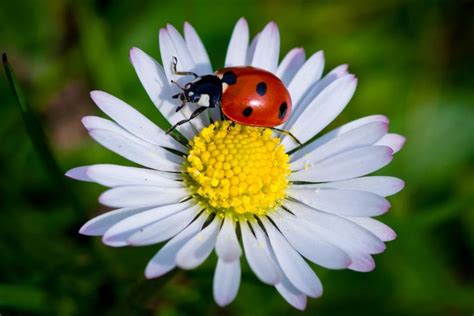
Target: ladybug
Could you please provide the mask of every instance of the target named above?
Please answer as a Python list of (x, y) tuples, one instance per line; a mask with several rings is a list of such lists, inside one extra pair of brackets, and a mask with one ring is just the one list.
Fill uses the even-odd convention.
[(172, 97), (181, 100), (181, 104), (177, 107), (176, 112), (180, 110), (188, 103), (194, 103), (200, 106), (193, 112), (189, 118), (178, 122), (167, 131), (167, 134), (177, 127), (188, 122), (199, 115), (208, 108), (213, 108), (220, 106), (222, 113), (230, 120), (239, 124), (257, 127), (267, 127), (290, 136), (300, 143), (289, 131), (280, 130), (274, 127), (287, 121), (291, 113), (292, 104), (290, 94), (281, 80), (272, 73), (262, 69), (250, 66), (229, 67), (218, 70), (213, 74), (200, 76), (193, 72), (176, 70), (177, 58), (173, 56), (172, 73), (179, 75), (191, 75), (195, 78), (183, 87), (173, 80), (171, 82), (176, 84), (182, 91)]

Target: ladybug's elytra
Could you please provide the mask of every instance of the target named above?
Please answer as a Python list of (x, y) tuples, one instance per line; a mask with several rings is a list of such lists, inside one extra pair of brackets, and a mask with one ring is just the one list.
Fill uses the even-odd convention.
[(248, 66), (236, 67), (225, 68), (217, 71), (216, 74), (223, 82), (223, 92), (221, 102), (221, 108), (224, 115), (230, 119), (240, 124), (245, 125), (264, 127), (274, 127), (286, 122), (291, 112), (291, 98), (288, 91), (280, 79), (273, 74), (265, 70)]

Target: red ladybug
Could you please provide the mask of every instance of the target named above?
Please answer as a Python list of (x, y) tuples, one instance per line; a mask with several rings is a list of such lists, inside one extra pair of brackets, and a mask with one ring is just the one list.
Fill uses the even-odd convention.
[(259, 127), (268, 127), (294, 137), (288, 132), (273, 128), (287, 121), (291, 113), (292, 104), (290, 94), (280, 79), (270, 72), (262, 69), (249, 66), (233, 67), (224, 68), (216, 71), (214, 75), (199, 76), (192, 72), (180, 72), (176, 71), (177, 59), (174, 57), (172, 65), (173, 72), (178, 75), (191, 75), (196, 78), (183, 87), (179, 86), (182, 91), (172, 97), (181, 100), (181, 105), (177, 107), (176, 111), (180, 110), (189, 102), (199, 105), (189, 118), (178, 122), (168, 130), (168, 134), (177, 127), (193, 119), (207, 109), (216, 107), (220, 105), (223, 114), (229, 119), (240, 124)]

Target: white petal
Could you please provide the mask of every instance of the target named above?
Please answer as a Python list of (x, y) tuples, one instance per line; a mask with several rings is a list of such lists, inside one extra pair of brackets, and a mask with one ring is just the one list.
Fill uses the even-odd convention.
[(69, 170), (65, 173), (65, 176), (69, 177), (69, 178), (81, 181), (88, 182), (96, 182), (94, 179), (90, 178), (88, 174), (87, 173), (87, 168), (88, 170), (89, 166), (82, 166), (80, 167), (76, 167)]
[(255, 233), (260, 237), (260, 240), (253, 235), (246, 221), (241, 221), (240, 223), (241, 233), (247, 261), (252, 270), (261, 281), (268, 284), (275, 285), (281, 281), (282, 275), (277, 263), (273, 259), (270, 252), (268, 239), (267, 238), (258, 225), (252, 227), (255, 229), (260, 231)]
[[(185, 76), (173, 74), (172, 69), (173, 56), (177, 58), (177, 71), (190, 71), (195, 72), (196, 68), (184, 40), (177, 30), (172, 25), (167, 25), (167, 29), (161, 28), (159, 34), (159, 41), (162, 60), (165, 73), (169, 81), (174, 80), (183, 86), (187, 83), (192, 81), (194, 77), (190, 75)], [(206, 117), (207, 113), (203, 113), (198, 118), (194, 119), (185, 125), (191, 125), (198, 131), (202, 129), (205, 125), (203, 118)], [(189, 104), (180, 109), (185, 118), (191, 117), (192, 112), (196, 107), (195, 105)], [(168, 99), (173, 95), (180, 92), (180, 90), (176, 85), (170, 85), (171, 93)], [(178, 101), (173, 101), (176, 107), (178, 106)]]
[(316, 164), (312, 165), (309, 169), (295, 172), (290, 175), (290, 180), (295, 181), (321, 182), (342, 180), (354, 178), (366, 175), (379, 169), (387, 165), (393, 158), (392, 151), (389, 147), (381, 146), (368, 146), (341, 153)]
[(168, 187), (183, 187), (183, 183), (181, 181), (177, 181), (179, 178), (179, 174), (141, 168), (123, 166), (108, 164), (98, 164), (94, 165), (74, 168), (66, 172), (66, 176), (79, 180), (90, 182), (95, 182), (105, 186), (111, 187), (137, 185), (163, 186)]
[[(185, 41), (179, 32), (171, 25), (167, 23), (166, 29), (164, 28), (160, 29), (159, 36), (159, 41), (163, 67), (168, 80), (179, 80), (181, 76), (172, 73), (171, 67), (172, 63), (172, 58), (175, 57), (178, 59), (178, 70), (189, 71), (195, 71), (195, 65)], [(187, 81), (190, 81), (194, 78), (191, 76), (184, 76)]]
[(346, 269), (351, 263), (350, 258), (344, 251), (323, 239), (317, 232), (312, 231), (307, 228), (308, 226), (301, 227), (297, 221), (293, 219), (294, 216), (283, 210), (279, 210), (270, 214), (270, 216), (274, 221), (280, 231), (288, 241), (298, 252), (309, 260), (321, 266), (331, 269)]
[(299, 225), (303, 226), (308, 225), (313, 226), (313, 230), (317, 231), (323, 235), (325, 239), (334, 244), (346, 252), (350, 256), (352, 264), (347, 268), (353, 270), (363, 272), (370, 271), (376, 266), (370, 254), (373, 253), (381, 253), (385, 248), (383, 242), (370, 232), (344, 218), (321, 212), (308, 208), (302, 204), (288, 201), (287, 205), (291, 211), (295, 213), (299, 219)]
[(177, 203), (182, 200), (190, 194), (185, 188), (172, 188), (148, 186), (123, 186), (110, 189), (101, 194), (99, 198), (100, 203), (112, 207), (140, 207), (154, 205), (160, 205), (173, 203)]
[(245, 65), (250, 65), (252, 62), (258, 41), (261, 34), (261, 32), (256, 34), (247, 50), (246, 59)]
[[(191, 53), (188, 49), (187, 45), (185, 41), (179, 32), (171, 24), (167, 24), (167, 30), (172, 42), (175, 49), (178, 55), (174, 55), (178, 58), (178, 64), (181, 59), (189, 60), (189, 68), (181, 68), (187, 71), (191, 71), (199, 74), (199, 68), (194, 61)], [(199, 131), (206, 126), (209, 125), (209, 119), (208, 114), (204, 112), (196, 118), (189, 122)], [(196, 105), (189, 105), (182, 109), (183, 113), (186, 117), (190, 117), (192, 113), (197, 107)], [(190, 81), (189, 76), (184, 77), (180, 75), (174, 75), (176, 81), (184, 84)], [(174, 91), (179, 92), (180, 88), (174, 87)], [(176, 100), (175, 102), (180, 103)]]
[(314, 272), (298, 253), (285, 239), (266, 218), (261, 218), (262, 222), (264, 225), (270, 241), (273, 251), (283, 272), (292, 284), (299, 290), (311, 297), (318, 297), (322, 295), (322, 284)]
[(334, 189), (355, 190), (371, 192), (384, 197), (396, 194), (403, 189), (404, 185), (404, 181), (400, 179), (394, 177), (384, 176), (368, 176), (364, 177), (340, 181), (316, 184), (295, 185), (291, 188), (298, 190), (299, 189), (308, 189), (327, 188)]
[(287, 194), (291, 197), (301, 202), (319, 210), (329, 213), (348, 216), (376, 216), (386, 213), (390, 207), (390, 203), (384, 198), (371, 192), (351, 190), (331, 189), (318, 189), (288, 189)]
[(385, 242), (386, 241), (390, 241), (395, 239), (397, 235), (396, 235), (395, 231), (385, 224), (377, 220), (371, 218), (359, 217), (345, 217), (355, 223), (371, 232), (381, 240)]
[(288, 52), (279, 65), (277, 70), (275, 74), (279, 77), (287, 87), (295, 75), (305, 62), (305, 52), (303, 48), (294, 48)]
[(348, 64), (342, 64), (338, 66), (337, 66), (330, 71), (321, 81), (326, 80), (328, 80), (328, 83), (332, 82), (333, 80), (341, 77), (344, 75), (348, 74)]
[(137, 246), (150, 245), (164, 241), (174, 236), (181, 231), (195, 218), (201, 208), (197, 205), (190, 208), (171, 215), (141, 229), (130, 236), (127, 240), (130, 245)]
[(379, 253), (385, 251), (385, 246), (383, 242), (372, 233), (356, 224), (342, 217), (320, 211), (300, 203), (286, 200), (285, 205), (292, 213), (296, 215), (297, 220), (301, 222), (303, 226), (309, 224), (313, 226), (316, 231), (325, 239), (347, 252), (351, 251), (369, 253)]
[(127, 239), (137, 231), (161, 219), (188, 208), (192, 205), (188, 201), (183, 203), (171, 204), (157, 207), (135, 214), (124, 219), (114, 225), (106, 231), (102, 239), (104, 243), (110, 246), (116, 246), (116, 247), (128, 245)]
[[(176, 104), (171, 101), (172, 92), (169, 85), (170, 83), (164, 73), (163, 67), (153, 58), (144, 52), (137, 48), (132, 48), (130, 51), (130, 59), (141, 82), (147, 93), (154, 104), (158, 109), (172, 125), (185, 118), (181, 112), (176, 112)], [(195, 133), (191, 126), (187, 124), (179, 126), (178, 129), (188, 139), (193, 137)]]
[(326, 87), (337, 79), (342, 77), (348, 74), (347, 69), (348, 69), (348, 65), (340, 65), (332, 70), (325, 76), (320, 80), (315, 83), (305, 91), (307, 92), (304, 95), (300, 100), (296, 108), (292, 109), (291, 119), (285, 124), (285, 128), (293, 123), (295, 119), (301, 115), (301, 114), (311, 103)]
[(356, 252), (352, 252), (351, 255), (352, 263), (350, 267), (349, 265), (349, 269), (352, 270), (360, 272), (368, 272), (372, 271), (375, 267), (375, 263), (371, 255), (364, 253)]
[[(304, 143), (313, 137), (330, 123), (341, 113), (352, 97), (355, 91), (357, 84), (357, 79), (352, 75), (347, 75), (334, 81), (321, 92), (317, 96), (304, 110), (295, 120), (293, 124), (289, 122), (286, 126), (300, 141)], [(291, 149), (295, 147), (294, 141), (288, 137), (284, 137), (282, 143), (287, 149)]]
[(120, 221), (126, 218), (144, 211), (149, 210), (149, 206), (145, 208), (122, 208), (107, 212), (95, 217), (87, 222), (80, 228), (79, 232), (84, 235), (93, 236), (102, 236), (107, 230)]
[(293, 78), (290, 83), (288, 87), (291, 96), (293, 108), (293, 112), (298, 106), (298, 103), (309, 89), (315, 83), (319, 80), (322, 74), (324, 67), (324, 55), (322, 51), (318, 51), (310, 57), (298, 71)]
[(100, 109), (125, 129), (131, 133), (147, 142), (161, 146), (175, 149), (183, 152), (187, 152), (187, 148), (166, 134), (157, 126), (135, 109), (121, 100), (103, 91), (91, 91), (91, 97)]
[(176, 262), (179, 267), (185, 269), (192, 269), (200, 265), (210, 254), (215, 245), (221, 222), (221, 218), (216, 217), (211, 223), (186, 243), (180, 250), (177, 254), (176, 258)]
[(306, 306), (307, 301), (307, 297), (303, 293), (293, 286), (289, 280), (285, 276), (280, 283), (275, 286), (277, 290), (284, 299), (292, 306), (300, 310), (304, 310)]
[(400, 135), (396, 134), (388, 133), (390, 134), (387, 134), (375, 144), (378, 145), (387, 146), (393, 149), (393, 153), (397, 153), (404, 145), (406, 141), (406, 138)]
[(196, 66), (196, 73), (200, 75), (208, 74), (212, 73), (212, 68), (210, 62), (209, 57), (205, 48), (199, 36), (191, 24), (185, 21), (184, 27), (184, 31), (185, 41), (192, 58)]
[(147, 167), (154, 169), (168, 171), (179, 171), (180, 166), (175, 163), (182, 163), (182, 158), (177, 156), (158, 146), (146, 142), (130, 134), (111, 121), (97, 117), (93, 117), (89, 116), (82, 119), (83, 123), (88, 130), (91, 137), (103, 146), (129, 160)]
[[(185, 40), (188, 48), (194, 61), (195, 65), (196, 73), (200, 75), (210, 74), (213, 72), (209, 57), (205, 48), (199, 36), (191, 24), (185, 21), (184, 30)], [(220, 119), (220, 107), (216, 107), (207, 110), (208, 113), (201, 114), (202, 118), (207, 126), (210, 122), (205, 118), (209, 114), (213, 121), (216, 121)]]
[(248, 25), (247, 21), (242, 17), (237, 23), (234, 28), (229, 44), (227, 51), (225, 62), (226, 67), (246, 65), (246, 58), (249, 40), (249, 32)]
[(275, 22), (269, 22), (265, 27), (261, 33), (255, 48), (251, 65), (258, 68), (264, 69), (273, 73), (276, 71), (278, 63), (280, 46), (280, 37), (278, 28)]
[(301, 158), (294, 161), (291, 165), (292, 170), (299, 170), (304, 168), (308, 164), (314, 164), (334, 155), (345, 151), (374, 144), (387, 133), (388, 128), (388, 124), (383, 122), (371, 122), (343, 134), (327, 142)]
[(206, 212), (205, 212), (199, 216), (199, 217), (183, 230), (175, 236), (161, 248), (159, 252), (150, 260), (145, 270), (145, 276), (148, 278), (155, 278), (163, 275), (175, 268), (176, 264), (176, 256), (181, 247), (201, 230), (202, 226), (207, 218), (208, 217)]
[(217, 304), (222, 307), (227, 305), (231, 303), (235, 298), (237, 294), (239, 289), (241, 276), (240, 261), (236, 260), (229, 262), (219, 259), (216, 268), (214, 276), (213, 287), (213, 292), (214, 298)]
[(372, 115), (370, 116), (364, 117), (350, 122), (325, 134), (309, 144), (295, 152), (292, 156), (292, 161), (294, 161), (313, 151), (317, 148), (321, 146), (335, 138), (363, 125), (373, 122), (383, 122), (388, 124), (388, 117), (381, 115)]
[(237, 237), (233, 220), (229, 217), (224, 218), (224, 223), (218, 235), (216, 243), (216, 252), (220, 260), (228, 262), (237, 260), (241, 255), (241, 249)]

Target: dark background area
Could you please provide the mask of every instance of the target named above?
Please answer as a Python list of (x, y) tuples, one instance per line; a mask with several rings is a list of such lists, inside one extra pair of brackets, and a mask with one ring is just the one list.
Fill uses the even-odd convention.
[[(80, 123), (81, 116), (99, 113), (89, 98), (88, 91), (94, 89), (106, 90), (129, 103), (160, 124), (154, 107), (141, 86), (128, 59), (128, 51), (133, 45), (141, 48), (159, 60), (158, 29), (169, 22), (181, 30), (185, 20), (191, 22), (202, 38), (215, 68), (222, 67), (233, 25), (242, 16), (247, 17), (253, 37), (271, 19), (280, 26), (282, 57), (293, 46), (305, 47), (308, 56), (321, 48), (325, 51), (327, 71), (340, 63), (349, 63), (351, 72), (359, 77), (358, 89), (352, 101), (332, 127), (369, 114), (387, 114), (391, 120), (391, 130), (407, 137), (407, 145), (381, 174), (398, 176), (406, 181), (406, 188), (391, 200), (393, 209), (381, 218), (398, 232), (398, 238), (389, 244), (385, 253), (376, 256), (377, 268), (372, 272), (332, 271), (314, 267), (326, 288), (322, 298), (308, 301), (307, 313), (319, 315), (471, 315), (474, 311), (474, 207), (474, 3), (470, 1), (232, 1), (226, 2), (186, 1), (115, 1), (19, 0), (0, 2), (0, 50), (6, 51), (30, 102), (38, 114), (62, 170), (85, 164), (124, 161), (91, 141)], [(194, 271), (176, 271), (159, 279), (148, 281), (143, 276), (145, 265), (160, 246), (112, 249), (101, 244), (100, 239), (81, 236), (77, 232), (82, 223), (105, 210), (96, 200), (103, 187), (65, 180), (74, 192), (74, 196), (49, 173), (35, 151), (5, 77), (1, 75), (0, 86), (0, 309), (1, 315), (247, 315), (300, 314), (284, 301), (274, 289), (259, 282), (243, 261), (242, 283), (237, 300), (225, 309), (218, 308), (211, 297), (215, 256)]]

